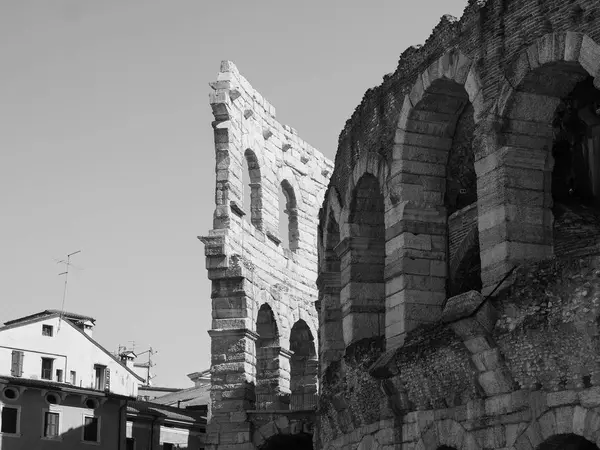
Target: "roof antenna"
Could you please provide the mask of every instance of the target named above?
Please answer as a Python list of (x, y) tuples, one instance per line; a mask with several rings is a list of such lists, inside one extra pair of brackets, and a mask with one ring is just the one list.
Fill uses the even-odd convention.
[(61, 310), (59, 317), (59, 321), (57, 329), (57, 334), (60, 330), (61, 322), (64, 312), (64, 308), (66, 296), (68, 279), (69, 267), (71, 266), (70, 261), (70, 257), (81, 252), (81, 250), (77, 251), (69, 254), (68, 253), (66, 261), (64, 260), (58, 261), (58, 263), (62, 263), (66, 265), (66, 271), (59, 274), (59, 275), (65, 275), (65, 279), (64, 286), (62, 301)]

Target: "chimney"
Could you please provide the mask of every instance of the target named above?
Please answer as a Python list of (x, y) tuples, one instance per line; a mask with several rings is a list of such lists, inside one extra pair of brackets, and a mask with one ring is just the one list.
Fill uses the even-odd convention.
[(132, 351), (125, 351), (119, 355), (121, 362), (128, 368), (132, 370), (133, 370), (134, 365), (134, 361), (136, 357), (135, 353)]

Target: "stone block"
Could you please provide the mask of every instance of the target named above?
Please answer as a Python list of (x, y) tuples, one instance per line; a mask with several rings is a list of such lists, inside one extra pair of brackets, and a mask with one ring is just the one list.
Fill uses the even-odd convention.
[(495, 370), (482, 373), (478, 378), (479, 383), (486, 393), (488, 395), (495, 395), (512, 391), (512, 381), (509, 374), (505, 371), (500, 369)]
[(551, 410), (542, 415), (538, 420), (542, 436), (544, 440), (556, 434), (556, 419), (553, 411)]
[(585, 390), (583, 390), (578, 393), (580, 404), (583, 407), (587, 408), (591, 408), (600, 406), (600, 387), (596, 386)]
[(556, 421), (556, 433), (560, 434), (564, 434), (571, 433), (573, 428), (573, 421), (574, 407), (570, 406), (565, 406), (554, 409), (554, 414)]
[(577, 391), (570, 390), (566, 391), (551, 392), (547, 394), (547, 403), (548, 407), (552, 408), (552, 407), (565, 405), (574, 404), (579, 402), (578, 394)]

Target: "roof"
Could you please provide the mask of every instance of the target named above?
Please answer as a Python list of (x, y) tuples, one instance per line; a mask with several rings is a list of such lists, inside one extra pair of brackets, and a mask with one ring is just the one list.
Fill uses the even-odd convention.
[[(61, 312), (57, 310), (46, 310), (45, 312), (29, 316), (29, 320), (24, 320), (25, 318), (15, 320), (8, 322), (6, 322), (4, 326), (0, 327), (0, 331), (15, 328), (20, 326), (27, 325), (44, 320), (60, 316)], [(79, 328), (69, 320), (63, 321), (70, 326), (111, 358), (120, 365), (138, 380), (144, 383), (145, 379), (136, 373), (113, 354), (102, 346), (85, 332)], [(86, 316), (76, 315), (77, 316), (89, 320)], [(54, 311), (53, 313), (45, 314), (50, 311)]]
[(82, 394), (87, 394), (97, 396), (131, 400), (134, 397), (130, 397), (105, 391), (101, 391), (88, 388), (79, 387), (68, 383), (62, 383), (44, 380), (37, 380), (26, 378), (7, 376), (0, 376), (0, 383), (2, 383), (33, 388), (46, 389), (62, 392)]
[(152, 403), (164, 405), (178, 405), (181, 407), (208, 405), (210, 398), (210, 384), (206, 384), (197, 387), (193, 387), (175, 392), (153, 399)]
[(205, 415), (200, 413), (170, 406), (158, 405), (150, 402), (140, 401), (130, 401), (128, 403), (127, 410), (128, 414), (137, 414), (150, 415), (158, 418), (162, 418), (168, 420), (192, 423), (205, 425), (207, 420)]
[(65, 318), (75, 320), (88, 320), (95, 323), (95, 319), (89, 316), (52, 309), (47, 310), (19, 318), (8, 321), (3, 324), (6, 326), (11, 325), (32, 320), (39, 318), (45, 317), (52, 316), (56, 314), (61, 315)]

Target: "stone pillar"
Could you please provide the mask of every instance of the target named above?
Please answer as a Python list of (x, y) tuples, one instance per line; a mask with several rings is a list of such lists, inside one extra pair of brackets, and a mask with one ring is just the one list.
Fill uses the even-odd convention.
[(211, 371), (211, 420), (207, 427), (207, 437), (206, 442), (211, 449), (217, 446), (236, 444), (243, 444), (251, 441), (251, 425), (247, 420), (246, 410), (254, 409), (255, 397), (254, 387), (255, 381), (255, 365), (254, 359), (255, 343), (258, 338), (257, 334), (246, 328), (210, 330), (212, 362)]
[(257, 366), (256, 399), (256, 409), (265, 410), (284, 410), (289, 409), (290, 383), (290, 360), (292, 353), (284, 348), (277, 346), (271, 346), (257, 348)]
[(447, 272), (447, 240), (446, 211), (444, 207), (421, 208), (410, 204), (397, 207), (395, 224), (386, 230), (386, 264), (385, 273), (386, 289), (386, 346), (388, 350), (403, 344), (406, 333), (422, 323), (436, 322), (441, 316), (441, 307), (446, 297), (445, 288)]
[[(520, 121), (512, 119), (509, 131), (500, 136), (491, 129), (479, 129), (478, 133), (490, 133), (476, 139), (480, 147), (475, 151), (479, 158), (476, 163), (478, 198), (478, 224), (481, 255), (482, 293), (487, 296), (513, 267), (527, 261), (535, 261), (553, 256), (553, 240), (552, 231), (553, 223), (551, 190), (553, 161), (550, 151), (551, 139), (548, 126)], [(508, 285), (507, 279), (501, 287)], [(517, 134), (519, 130), (527, 135)]]
[(340, 281), (341, 289), (340, 293), (343, 334), (345, 346), (364, 338), (384, 335), (385, 293), (385, 286), (383, 279), (382, 267), (378, 267), (381, 261), (380, 253), (385, 251), (383, 237), (380, 242), (370, 237), (349, 237), (342, 240), (335, 249), (340, 259), (341, 276)]
[(319, 342), (320, 346), (319, 351), (319, 359), (321, 362), (321, 374), (327, 367), (328, 363), (339, 360), (342, 356), (345, 349), (343, 332), (342, 331), (342, 319), (340, 298), (341, 280), (341, 275), (339, 271), (336, 272), (321, 272), (317, 280), (317, 284), (319, 291), (319, 301), (320, 305), (319, 314), (320, 333)]

